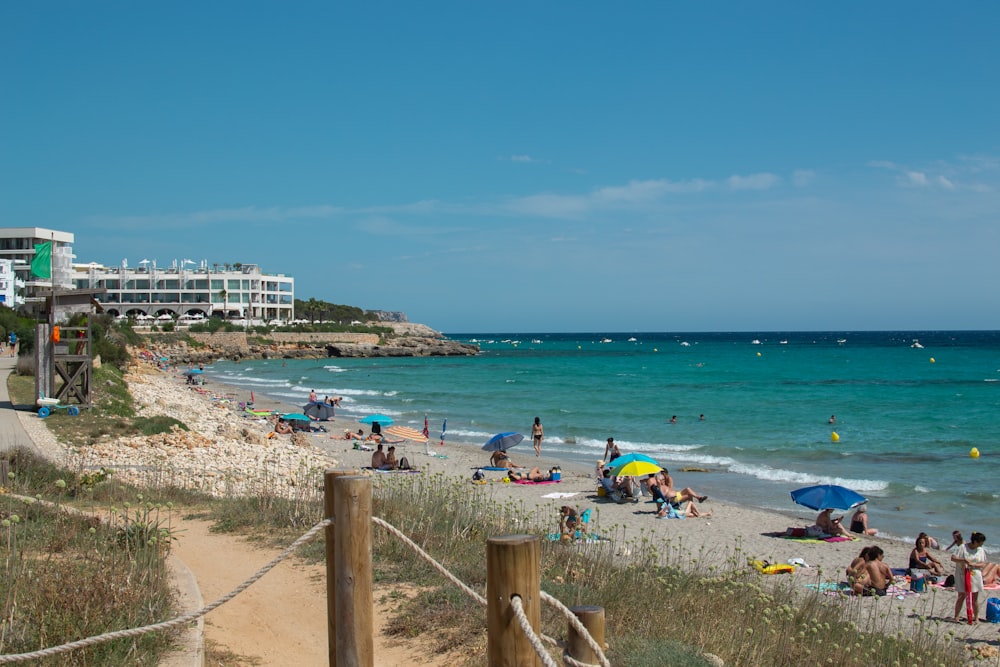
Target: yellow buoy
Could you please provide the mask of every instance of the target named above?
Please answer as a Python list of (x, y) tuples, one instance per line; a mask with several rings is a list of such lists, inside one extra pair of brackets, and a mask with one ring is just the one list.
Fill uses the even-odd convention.
[(835, 431), (831, 433), (831, 441), (835, 443), (839, 441), (840, 437), (838, 433)]
[(935, 358), (931, 357), (929, 360), (931, 364), (935, 363)]
[(761, 357), (762, 356), (760, 352), (757, 352), (756, 355), (757, 357)]
[(974, 447), (969, 451), (969, 456), (974, 459), (975, 459), (979, 458), (980, 454), (978, 448)]
[(654, 348), (654, 352), (658, 352), (658, 348)]

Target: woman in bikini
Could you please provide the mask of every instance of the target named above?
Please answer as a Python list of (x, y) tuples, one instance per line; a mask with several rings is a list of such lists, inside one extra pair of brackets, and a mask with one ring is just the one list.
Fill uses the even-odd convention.
[(909, 570), (927, 570), (932, 576), (940, 576), (944, 574), (944, 569), (941, 563), (928, 551), (928, 536), (924, 533), (920, 533), (915, 541), (915, 547), (911, 552), (909, 558)]
[(536, 453), (536, 457), (540, 457), (541, 448), (541, 444), (544, 436), (543, 427), (540, 421), (540, 418), (536, 416), (532, 427), (532, 437), (534, 446)]
[(551, 473), (547, 474), (540, 471), (539, 467), (535, 467), (525, 474), (511, 469), (508, 473), (508, 477), (513, 481), (529, 481), (534, 482), (551, 481)]

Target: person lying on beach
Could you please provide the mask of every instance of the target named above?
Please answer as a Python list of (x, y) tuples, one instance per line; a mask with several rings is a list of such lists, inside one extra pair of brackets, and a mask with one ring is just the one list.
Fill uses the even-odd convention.
[(828, 508), (821, 511), (817, 518), (812, 532), (830, 536), (841, 536), (850, 537), (850, 534), (842, 525), (843, 516), (834, 518), (832, 516), (833, 508)]
[(694, 499), (701, 503), (708, 499), (707, 495), (699, 494), (690, 487), (686, 487), (679, 491), (674, 490), (672, 477), (669, 475), (669, 471), (664, 468), (661, 473), (659, 485), (661, 493), (672, 503), (676, 505), (682, 502), (687, 502)]
[(909, 558), (909, 570), (927, 570), (932, 576), (940, 576), (944, 574), (944, 568), (940, 561), (935, 558), (928, 550), (928, 536), (924, 533), (920, 533), (915, 541), (915, 547), (911, 552)]
[(343, 438), (345, 440), (357, 440), (364, 441), (365, 437), (362, 429), (359, 429), (356, 434), (348, 429), (345, 432)]
[(551, 473), (542, 473), (538, 467), (534, 467), (529, 472), (525, 473), (512, 470), (508, 471), (508, 478), (514, 481), (529, 481), (534, 482), (551, 481)]
[(679, 519), (694, 518), (708, 518), (712, 516), (712, 511), (704, 512), (700, 511), (696, 500), (690, 500), (683, 507), (679, 508), (673, 506), (668, 503), (659, 503), (660, 508), (655, 515), (658, 518), (675, 518)]
[(275, 433), (282, 434), (290, 434), (294, 431), (292, 425), (283, 419), (278, 419), (275, 424), (274, 429)]
[(517, 467), (515, 465), (506, 452), (502, 450), (498, 450), (493, 452), (490, 458), (490, 463), (492, 467), (509, 468)]
[(383, 437), (379, 434), (375, 433), (371, 433), (364, 439), (367, 441), (373, 442), (381, 444), (383, 441)]

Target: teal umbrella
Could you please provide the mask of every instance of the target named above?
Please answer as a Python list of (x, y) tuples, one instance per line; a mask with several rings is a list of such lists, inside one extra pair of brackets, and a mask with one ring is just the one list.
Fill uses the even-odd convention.
[(309, 417), (304, 414), (298, 413), (290, 413), (282, 415), (282, 419), (289, 421), (311, 421)]

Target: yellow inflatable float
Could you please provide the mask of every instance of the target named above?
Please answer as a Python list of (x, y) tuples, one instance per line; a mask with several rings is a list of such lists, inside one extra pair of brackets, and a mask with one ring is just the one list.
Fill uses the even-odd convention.
[(756, 570), (762, 574), (770, 575), (779, 574), (787, 574), (794, 573), (795, 569), (795, 566), (788, 564), (780, 564), (782, 563), (771, 564), (766, 561), (755, 560), (750, 563)]

